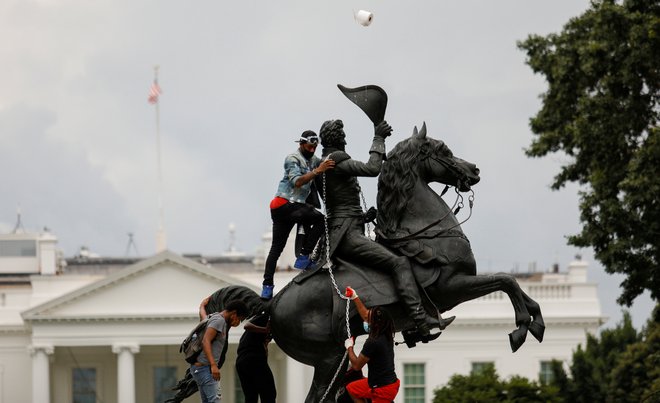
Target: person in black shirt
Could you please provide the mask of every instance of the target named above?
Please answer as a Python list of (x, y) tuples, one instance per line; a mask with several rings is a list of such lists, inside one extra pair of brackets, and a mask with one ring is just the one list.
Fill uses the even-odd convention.
[(392, 402), (398, 393), (400, 382), (395, 373), (394, 358), (394, 322), (386, 310), (379, 306), (367, 310), (354, 291), (347, 287), (347, 295), (355, 302), (358, 309), (369, 328), (369, 335), (360, 354), (356, 356), (353, 347), (354, 343), (353, 338), (346, 339), (345, 344), (352, 367), (356, 370), (360, 370), (364, 365), (369, 364), (368, 377), (350, 383), (345, 387), (354, 402), (364, 402), (364, 399), (371, 399), (372, 403)]
[(276, 389), (272, 372), (267, 361), (267, 346), (271, 339), (269, 324), (269, 315), (265, 313), (261, 313), (250, 319), (244, 326), (245, 331), (240, 340), (237, 351), (236, 368), (245, 398), (245, 403), (256, 403), (260, 397), (262, 403), (275, 403), (276, 399)]

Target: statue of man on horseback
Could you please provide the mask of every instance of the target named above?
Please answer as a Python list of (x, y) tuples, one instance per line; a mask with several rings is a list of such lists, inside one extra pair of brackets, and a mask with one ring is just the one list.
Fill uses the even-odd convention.
[[(392, 277), (395, 288), (415, 325), (416, 339), (428, 341), (430, 333), (417, 284), (407, 257), (394, 254), (386, 247), (373, 241), (364, 235), (363, 211), (360, 202), (360, 189), (357, 177), (361, 176), (370, 177), (378, 176), (385, 156), (385, 139), (392, 134), (392, 127), (383, 120), (375, 125), (375, 133), (369, 153), (369, 159), (366, 163), (352, 159), (345, 151), (346, 140), (342, 120), (330, 120), (323, 123), (320, 130), (321, 143), (323, 147), (322, 157), (335, 160), (335, 169), (325, 173), (325, 205), (327, 215), (330, 245), (329, 256), (342, 258), (348, 261), (369, 266), (388, 273)], [(454, 318), (441, 321), (440, 328), (444, 329)]]
[[(346, 138), (341, 120), (330, 120), (322, 124), (320, 134), (324, 158), (335, 160), (335, 168), (323, 174), (325, 182), (316, 184), (324, 193), (327, 217), (326, 251), (320, 256), (333, 261), (318, 264), (298, 275), (270, 300), (264, 301), (253, 291), (243, 286), (229, 286), (218, 291), (218, 310), (231, 300), (240, 299), (256, 309), (269, 311), (271, 318), (271, 330), (278, 347), (294, 360), (314, 367), (314, 374), (305, 403), (336, 402), (347, 365), (344, 341), (347, 337), (364, 335), (363, 320), (347, 303), (340, 289), (349, 285), (362, 295), (367, 306), (383, 306), (392, 317), (396, 331), (401, 333), (410, 348), (418, 341), (426, 342), (438, 335), (430, 335), (430, 329), (446, 327), (454, 318), (442, 319), (439, 315), (463, 303), (497, 291), (505, 292), (513, 305), (515, 329), (507, 336), (513, 353), (524, 344), (528, 332), (540, 343), (544, 338), (545, 325), (539, 304), (527, 295), (510, 273), (478, 274), (470, 243), (461, 226), (467, 219), (460, 221), (456, 216), (463, 205), (462, 193), (469, 192), (470, 217), (474, 199), (471, 187), (480, 181), (479, 170), (476, 165), (455, 156), (443, 142), (427, 135), (426, 123), (419, 130), (415, 127), (410, 137), (401, 141), (385, 156), (385, 140), (393, 130), (383, 119), (388, 97), (380, 87), (370, 85), (351, 89), (339, 86), (344, 95), (361, 108), (374, 124), (375, 133), (367, 163), (354, 160), (345, 152)], [(359, 176), (378, 177), (376, 242), (364, 236), (365, 217), (361, 207), (360, 187), (357, 180)], [(450, 207), (442, 197), (452, 186), (457, 200)], [(441, 195), (436, 193), (430, 183), (447, 185)]]

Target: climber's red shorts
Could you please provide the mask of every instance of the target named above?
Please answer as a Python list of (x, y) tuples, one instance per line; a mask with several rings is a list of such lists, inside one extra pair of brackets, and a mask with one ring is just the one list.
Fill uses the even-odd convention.
[(389, 403), (394, 400), (398, 392), (400, 385), (400, 380), (397, 379), (397, 381), (391, 384), (375, 388), (371, 388), (368, 384), (368, 378), (364, 378), (350, 383), (346, 387), (346, 388), (350, 395), (356, 398), (367, 398), (372, 400), (372, 403)]

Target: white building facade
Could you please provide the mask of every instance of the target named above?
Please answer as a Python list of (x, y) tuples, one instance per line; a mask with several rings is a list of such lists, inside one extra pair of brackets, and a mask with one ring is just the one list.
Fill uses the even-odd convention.
[[(0, 403), (61, 403), (75, 401), (132, 403), (161, 402), (171, 395), (170, 387), (184, 375), (187, 366), (178, 351), (179, 343), (197, 321), (197, 309), (202, 298), (227, 285), (240, 284), (260, 292), (263, 268), (244, 261), (216, 263), (186, 258), (166, 251), (146, 259), (109, 264), (100, 258), (78, 268), (58, 265), (54, 236), (47, 234), (12, 234), (0, 237)], [(466, 373), (492, 361), (501, 376), (520, 375), (537, 380), (552, 359), (569, 360), (577, 344), (585, 342), (587, 332), (596, 333), (603, 320), (595, 286), (586, 281), (587, 264), (577, 260), (563, 273), (539, 273), (519, 280), (523, 289), (541, 305), (547, 327), (544, 342), (540, 344), (530, 336), (518, 352), (511, 354), (507, 334), (514, 329), (513, 310), (507, 297), (499, 292), (462, 305), (446, 315), (456, 315), (457, 319), (436, 341), (410, 349), (403, 345), (396, 347), (396, 368), (403, 385), (395, 403), (431, 401), (435, 389), (445, 384), (453, 373)], [(269, 351), (269, 362), (274, 373), (280, 402), (303, 402), (312, 379), (312, 368), (292, 361), (272, 342)], [(230, 346), (221, 381), (223, 401), (241, 403), (241, 391), (232, 365), (242, 330), (240, 326), (230, 332)], [(277, 292), (298, 272), (294, 271), (277, 271), (275, 278)], [(198, 401), (198, 394), (187, 400)]]

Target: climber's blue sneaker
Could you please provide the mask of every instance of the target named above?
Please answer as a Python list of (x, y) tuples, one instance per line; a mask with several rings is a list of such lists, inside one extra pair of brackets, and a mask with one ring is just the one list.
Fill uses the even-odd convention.
[(309, 255), (299, 255), (294, 264), (294, 269), (304, 270), (310, 267), (310, 266), (315, 262), (310, 259)]
[(261, 298), (264, 299), (268, 300), (272, 299), (273, 295), (273, 293), (274, 285), (263, 285), (262, 291), (261, 294)]

